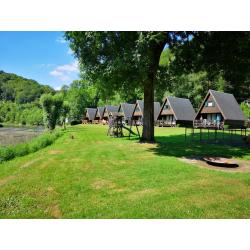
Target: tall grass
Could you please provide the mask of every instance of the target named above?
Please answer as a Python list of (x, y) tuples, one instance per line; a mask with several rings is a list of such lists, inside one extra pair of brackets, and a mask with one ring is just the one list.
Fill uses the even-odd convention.
[(62, 135), (62, 133), (58, 131), (51, 133), (47, 132), (35, 138), (28, 142), (15, 145), (16, 146), (0, 147), (0, 163), (6, 161), (10, 160), (16, 157), (22, 156), (38, 151), (38, 150), (46, 147), (47, 146), (52, 144), (56, 139)]

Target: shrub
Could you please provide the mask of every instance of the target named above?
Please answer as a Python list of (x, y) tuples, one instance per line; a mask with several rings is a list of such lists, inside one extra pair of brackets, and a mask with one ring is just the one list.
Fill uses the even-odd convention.
[(62, 135), (62, 133), (56, 132), (52, 133), (45, 133), (38, 137), (37, 137), (26, 143), (19, 144), (14, 146), (4, 147), (0, 147), (0, 162), (7, 161), (12, 159), (16, 157), (27, 155), (27, 154), (35, 152), (52, 144), (56, 139)]
[(15, 157), (15, 153), (13, 149), (12, 148), (4, 147), (2, 149), (1, 147), (0, 154), (0, 161), (3, 162), (1, 161), (6, 161), (14, 158)]
[(77, 120), (74, 120), (70, 122), (70, 125), (73, 125), (71, 126), (81, 124), (81, 121)]

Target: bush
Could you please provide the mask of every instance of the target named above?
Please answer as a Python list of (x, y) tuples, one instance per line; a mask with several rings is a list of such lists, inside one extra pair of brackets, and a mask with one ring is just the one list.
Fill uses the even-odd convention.
[(70, 122), (70, 125), (73, 125), (71, 126), (81, 124), (82, 122), (78, 120), (74, 120)]
[(3, 147), (0, 148), (0, 162), (7, 161), (12, 159), (16, 157), (27, 155), (27, 154), (35, 152), (52, 144), (56, 139), (62, 135), (62, 133), (56, 132), (52, 133), (46, 133), (40, 136), (33, 139), (29, 142), (16, 145), (15, 146)]

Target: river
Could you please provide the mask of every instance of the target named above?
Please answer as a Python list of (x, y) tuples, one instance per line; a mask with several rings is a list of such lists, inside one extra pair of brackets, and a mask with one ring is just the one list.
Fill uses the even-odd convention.
[(26, 142), (39, 135), (44, 131), (44, 128), (40, 126), (41, 127), (1, 127), (0, 130), (0, 146), (4, 146), (15, 145), (21, 143)]

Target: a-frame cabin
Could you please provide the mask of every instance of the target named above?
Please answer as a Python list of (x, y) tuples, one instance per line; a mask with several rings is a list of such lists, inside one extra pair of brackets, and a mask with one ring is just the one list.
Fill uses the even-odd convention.
[(135, 104), (121, 103), (118, 109), (118, 116), (122, 117), (122, 121), (126, 123), (127, 124), (131, 124), (132, 120), (133, 113), (135, 108)]
[(108, 122), (109, 118), (113, 116), (117, 115), (118, 111), (118, 106), (107, 105), (106, 104), (104, 108), (103, 119), (104, 121)]
[(86, 108), (85, 111), (83, 123), (93, 123), (95, 119), (97, 110), (96, 108)]
[(243, 128), (245, 123), (246, 119), (240, 107), (235, 98), (232, 94), (211, 90), (209, 90), (200, 107), (195, 117), (194, 127), (207, 127), (224, 128), (224, 125), (226, 125), (230, 128)]
[[(138, 124), (138, 125), (142, 125), (143, 121), (144, 109), (144, 101), (142, 100), (137, 100), (135, 106), (132, 119), (134, 119), (132, 120)], [(160, 110), (160, 103), (158, 102), (154, 102), (154, 122), (158, 121), (157, 120), (158, 115)]]
[(104, 107), (97, 107), (97, 110), (95, 118), (96, 123), (101, 123), (103, 118), (104, 112)]
[(189, 99), (173, 97), (169, 96), (168, 98), (167, 96), (161, 108), (157, 119), (160, 126), (177, 126), (175, 125), (184, 126), (192, 126), (195, 115), (195, 111)]

